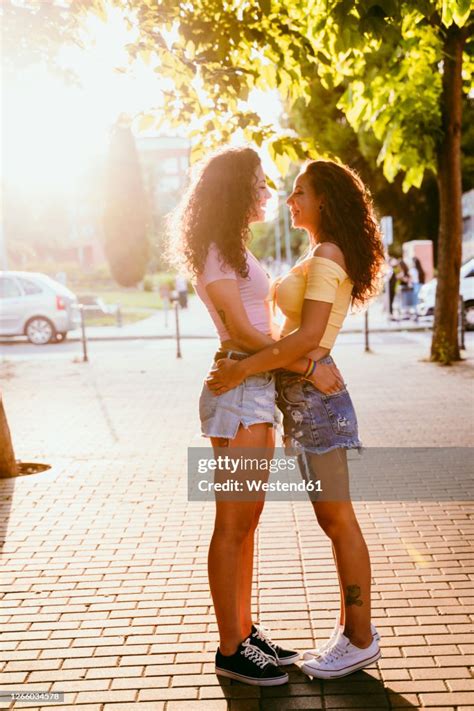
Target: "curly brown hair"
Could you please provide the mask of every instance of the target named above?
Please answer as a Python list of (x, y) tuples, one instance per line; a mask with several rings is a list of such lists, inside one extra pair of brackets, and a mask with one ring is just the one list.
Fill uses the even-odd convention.
[(248, 276), (248, 267), (246, 257), (246, 244), (250, 236), (249, 223), (256, 203), (256, 171), (260, 163), (260, 158), (252, 148), (229, 148), (217, 152), (197, 166), (198, 170), (187, 191), (174, 213), (172, 220), (172, 243), (167, 253), (170, 260), (185, 267), (191, 276), (197, 276), (203, 271), (210, 244), (215, 243), (225, 264), (232, 268), (244, 278)]
[(352, 301), (354, 305), (361, 306), (380, 291), (383, 268), (385, 261), (383, 244), (370, 193), (357, 173), (348, 166), (325, 160), (316, 160), (308, 163), (303, 172), (307, 177), (316, 195), (323, 198), (321, 214), (321, 231), (324, 239), (338, 245), (343, 252), (349, 276), (353, 282)]

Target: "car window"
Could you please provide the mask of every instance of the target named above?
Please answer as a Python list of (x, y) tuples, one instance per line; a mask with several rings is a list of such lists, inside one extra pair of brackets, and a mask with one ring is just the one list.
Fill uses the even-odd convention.
[(19, 287), (15, 281), (11, 278), (2, 276), (0, 279), (0, 298), (12, 298), (16, 297), (21, 296), (21, 292)]
[(21, 277), (17, 277), (17, 278), (26, 294), (29, 295), (40, 293), (42, 293), (41, 287), (29, 280)]

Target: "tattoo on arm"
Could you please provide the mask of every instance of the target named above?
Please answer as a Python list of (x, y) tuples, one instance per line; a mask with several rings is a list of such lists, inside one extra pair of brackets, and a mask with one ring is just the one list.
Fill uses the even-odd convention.
[(347, 606), (354, 605), (358, 606), (362, 606), (364, 602), (360, 599), (361, 590), (358, 585), (350, 585), (346, 587), (346, 599), (345, 601)]
[(221, 319), (224, 325), (226, 324), (225, 311), (222, 309), (218, 309), (217, 312)]

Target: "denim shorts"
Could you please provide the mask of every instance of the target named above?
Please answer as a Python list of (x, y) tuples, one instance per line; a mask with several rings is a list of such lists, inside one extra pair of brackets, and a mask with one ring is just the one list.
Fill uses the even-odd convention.
[(235, 438), (241, 424), (246, 428), (255, 424), (268, 423), (272, 425), (276, 425), (275, 398), (275, 380), (273, 375), (270, 371), (249, 376), (238, 386), (221, 395), (213, 395), (204, 382), (199, 401), (199, 407), (202, 435), (206, 437), (215, 437), (231, 439)]
[[(283, 425), (285, 446), (293, 449), (296, 453), (304, 451), (318, 454), (322, 454), (338, 448), (350, 449), (362, 447), (358, 434), (358, 426), (355, 411), (349, 394), (346, 387), (334, 394), (325, 395), (316, 389), (308, 380), (302, 379), (300, 375), (281, 369), (276, 375), (277, 404), (283, 415)], [(332, 356), (327, 356), (318, 363), (334, 363)]]

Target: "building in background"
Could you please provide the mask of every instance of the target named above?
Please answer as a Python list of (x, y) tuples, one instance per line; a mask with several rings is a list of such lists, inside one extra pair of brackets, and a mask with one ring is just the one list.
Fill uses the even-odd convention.
[(136, 144), (139, 155), (145, 187), (149, 196), (153, 216), (157, 222), (175, 207), (186, 185), (190, 160), (190, 145), (188, 140), (179, 137), (159, 136), (149, 137), (136, 137)]
[[(103, 249), (103, 222), (105, 179), (105, 155), (78, 179), (73, 191), (60, 199), (56, 196), (25, 195), (4, 190), (4, 204), (5, 251), (9, 253), (8, 268), (25, 269), (39, 269), (55, 273), (55, 263), (59, 269), (77, 266), (89, 271), (103, 266), (107, 263)], [(148, 136), (135, 138), (145, 188), (148, 195), (152, 221), (152, 241), (159, 238), (164, 216), (175, 207), (186, 184), (190, 158), (190, 143), (183, 138), (164, 136)]]
[(407, 263), (408, 267), (411, 267), (413, 258), (416, 257), (420, 260), (425, 276), (425, 281), (428, 282), (433, 278), (434, 274), (433, 244), (432, 240), (411, 240), (402, 244), (403, 256), (403, 260)]

